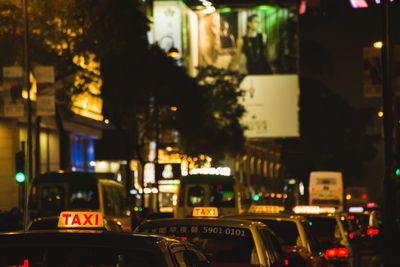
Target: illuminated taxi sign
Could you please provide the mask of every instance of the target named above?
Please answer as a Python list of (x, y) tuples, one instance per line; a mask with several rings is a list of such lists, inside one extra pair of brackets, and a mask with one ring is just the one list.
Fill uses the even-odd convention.
[(348, 212), (353, 213), (362, 213), (364, 210), (364, 208), (360, 206), (351, 206), (353, 207), (349, 207)]
[(61, 228), (99, 228), (104, 226), (103, 223), (103, 217), (101, 212), (88, 212), (90, 211), (80, 212), (67, 211), (65, 212), (61, 212), (60, 217), (59, 215), (58, 227)]
[(218, 217), (218, 209), (215, 207), (195, 207), (193, 210), (192, 216), (195, 217)]
[(249, 212), (252, 213), (279, 213), (284, 210), (284, 208), (283, 206), (271, 205), (252, 205), (251, 207), (250, 205)]
[(295, 206), (293, 209), (294, 213), (299, 213), (312, 214), (329, 213), (333, 213), (335, 212), (335, 208), (333, 207), (325, 207), (317, 206), (305, 205), (301, 206), (301, 205), (299, 206)]

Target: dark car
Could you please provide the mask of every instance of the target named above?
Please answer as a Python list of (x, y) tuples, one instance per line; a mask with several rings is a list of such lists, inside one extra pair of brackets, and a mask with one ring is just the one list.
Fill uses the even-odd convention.
[(358, 213), (349, 213), (347, 216), (347, 220), (352, 230), (351, 235), (352, 240), (357, 243), (358, 249), (360, 254), (367, 255), (373, 255), (381, 252), (380, 247), (382, 240), (382, 233), (381, 235), (382, 226), (379, 212), (375, 211), (366, 211)]
[(9, 232), (0, 234), (0, 266), (56, 266), (61, 267), (90, 266), (103, 266), (112, 267), (123, 266), (148, 267), (161, 266), (165, 267), (190, 266), (208, 266), (208, 262), (202, 253), (189, 243), (176, 239), (160, 236), (148, 234), (134, 234), (123, 232), (115, 232), (96, 230), (48, 230), (45, 231)]
[(326, 258), (331, 265), (336, 266), (341, 266), (352, 267), (357, 265), (356, 260), (354, 256), (353, 249), (350, 243), (348, 238), (348, 234), (339, 214), (304, 214), (304, 215), (310, 223), (311, 227), (310, 228), (312, 233), (316, 238), (319, 244), (323, 250)]

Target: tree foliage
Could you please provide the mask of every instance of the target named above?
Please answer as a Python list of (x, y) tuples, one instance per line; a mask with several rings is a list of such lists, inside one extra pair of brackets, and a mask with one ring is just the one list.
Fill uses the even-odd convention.
[[(56, 75), (57, 103), (65, 112), (69, 111), (72, 96), (83, 92), (96, 95), (100, 93), (103, 100), (103, 114), (112, 124), (125, 133), (128, 149), (138, 149), (144, 139), (154, 139), (154, 108), (164, 111), (173, 106), (178, 110), (167, 120), (159, 122), (162, 128), (176, 129), (180, 136), (182, 151), (191, 155), (201, 154), (218, 155), (238, 152), (244, 141), (243, 130), (239, 120), (245, 110), (238, 102), (241, 92), (237, 89), (242, 77), (236, 73), (216, 69), (211, 67), (200, 69), (198, 78), (189, 77), (184, 67), (179, 66), (156, 45), (149, 46), (147, 39), (149, 22), (141, 8), (140, 2), (136, 0), (76, 0), (52, 1), (30, 0), (28, 8), (29, 20), (29, 51), (31, 66), (40, 65), (54, 65)], [(23, 20), (21, 7), (7, 4), (0, 4), (2, 28), (0, 30), (1, 50), (11, 52), (0, 59), (1, 66), (23, 63)]]

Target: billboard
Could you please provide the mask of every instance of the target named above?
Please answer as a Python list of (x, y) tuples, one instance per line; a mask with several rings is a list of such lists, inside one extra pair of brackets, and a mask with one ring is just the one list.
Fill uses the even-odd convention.
[(263, 5), (259, 6), (236, 8), (221, 8), (210, 14), (198, 13), (198, 52), (199, 66), (214, 66), (218, 68), (233, 70), (246, 75), (241, 85), (241, 89), (245, 90), (245, 97), (241, 100), (247, 112), (241, 122), (247, 127), (244, 135), (248, 138), (266, 138), (299, 137), (298, 109), (299, 91), (298, 66), (298, 53), (297, 10), (273, 6)]
[(199, 14), (199, 62), (200, 66), (213, 65), (217, 67), (230, 69), (251, 75), (288, 74), (298, 74), (298, 68), (297, 14), (293, 11), (289, 9), (263, 5), (250, 8), (222, 8), (210, 14)]
[(299, 137), (298, 107), (299, 85), (298, 76), (291, 74), (283, 74), (281, 75), (247, 75), (241, 84), (241, 88), (245, 93), (242, 100), (243, 105), (247, 111), (242, 119), (242, 123), (247, 126), (245, 133), (246, 138), (266, 138)]

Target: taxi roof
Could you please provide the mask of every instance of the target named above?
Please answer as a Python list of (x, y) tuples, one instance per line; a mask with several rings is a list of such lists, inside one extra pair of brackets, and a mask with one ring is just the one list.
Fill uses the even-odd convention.
[(291, 220), (291, 221), (296, 220), (303, 220), (307, 219), (303, 216), (299, 214), (281, 213), (244, 213), (236, 215), (231, 215), (224, 217), (227, 218), (237, 218), (239, 219), (244, 218), (242, 219), (249, 218), (270, 218), (274, 219)]
[(248, 228), (260, 225), (264, 226), (264, 224), (257, 222), (250, 221), (238, 218), (228, 218), (220, 217), (218, 218), (186, 218), (178, 219), (170, 218), (166, 219), (148, 220), (143, 222), (139, 227), (144, 225), (149, 226), (154, 226), (163, 225), (167, 226), (184, 225), (219, 225), (224, 226), (241, 227)]
[(182, 242), (178, 239), (165, 236), (161, 236), (153, 234), (118, 232), (113, 232), (98, 230), (33, 230), (24, 232), (8, 232), (0, 233), (0, 247), (21, 246), (28, 246), (40, 244), (42, 246), (50, 245), (55, 246), (64, 246), (85, 247), (89, 246), (100, 247), (124, 247), (148, 249), (153, 249), (161, 244), (177, 243)]

